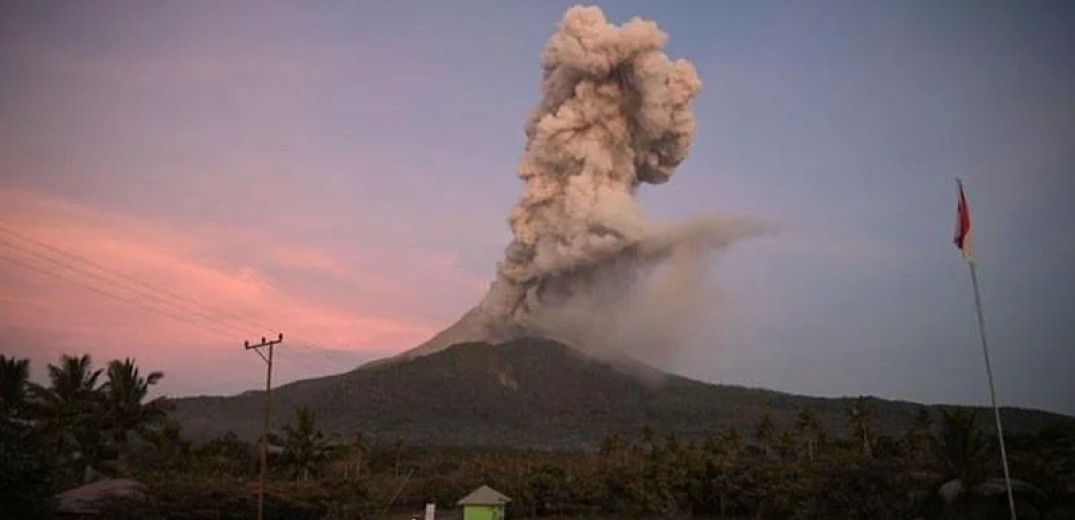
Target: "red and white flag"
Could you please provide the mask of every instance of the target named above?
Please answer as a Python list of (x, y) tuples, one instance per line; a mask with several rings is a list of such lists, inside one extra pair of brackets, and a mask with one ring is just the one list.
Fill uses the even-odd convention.
[(971, 237), (971, 222), (969, 209), (962, 182), (957, 179), (957, 183), (959, 188), (958, 209), (954, 241), (955, 245), (960, 249), (965, 260), (969, 262), (974, 262), (972, 250)]

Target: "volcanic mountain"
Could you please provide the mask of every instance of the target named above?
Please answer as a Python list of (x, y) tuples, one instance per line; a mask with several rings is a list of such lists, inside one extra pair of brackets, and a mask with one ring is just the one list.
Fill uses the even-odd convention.
[[(665, 184), (688, 155), (696, 129), (693, 102), (703, 85), (693, 65), (664, 53), (668, 37), (654, 22), (636, 18), (621, 25), (610, 23), (598, 7), (568, 8), (541, 55), (541, 96), (525, 126), (526, 145), (516, 173), (524, 185), (523, 196), (507, 218), (513, 234), (486, 295), (455, 324), (408, 352), (342, 374), (291, 383), (272, 392), (275, 428), (290, 421), (299, 407), (311, 407), (326, 430), (347, 435), (361, 432), (368, 437), (400, 437), (416, 444), (590, 446), (612, 433), (634, 433), (645, 426), (695, 439), (732, 425), (749, 431), (763, 413), (770, 413), (779, 425), (790, 425), (800, 408), (812, 409), (829, 430), (843, 432), (848, 400), (802, 397), (771, 391), (705, 383), (663, 373), (630, 360), (630, 353), (656, 345), (673, 349), (681, 332), (708, 318), (708, 258), (736, 242), (768, 233), (773, 227), (754, 218), (706, 215), (674, 223), (650, 221), (634, 196), (640, 187)], [(250, 392), (232, 397), (178, 399), (177, 415), (193, 438), (215, 437), (229, 431), (251, 440), (260, 432), (262, 393)], [(872, 400), (880, 431), (894, 434), (910, 425), (919, 407), (911, 403)], [(1051, 421), (1073, 422), (1072, 418), (1022, 410), (1007, 410), (1007, 423), (1012, 430), (1036, 429)]]
[[(770, 413), (779, 427), (790, 427), (800, 408), (812, 409), (830, 432), (846, 435), (846, 412), (852, 399), (806, 397), (760, 389), (710, 384), (664, 373), (634, 361), (603, 361), (557, 342), (526, 337), (501, 344), (462, 343), (431, 354), (374, 363), (341, 374), (294, 382), (274, 389), (272, 396), (274, 430), (293, 420), (297, 408), (308, 407), (315, 412), (322, 429), (348, 437), (360, 431), (368, 438), (385, 440), (400, 438), (410, 443), (477, 446), (593, 447), (611, 433), (634, 435), (647, 425), (659, 432), (697, 440), (730, 425), (749, 433), (763, 413)], [(203, 440), (232, 432), (246, 439), (255, 439), (261, 429), (263, 392), (252, 391), (230, 397), (201, 397), (177, 399), (176, 415), (189, 438)], [(910, 426), (921, 405), (870, 398), (881, 433), (898, 434)], [(1057, 422), (1075, 428), (1075, 418), (1033, 410), (1004, 409), (1005, 430), (1036, 431)], [(979, 413), (983, 428), (992, 414)]]

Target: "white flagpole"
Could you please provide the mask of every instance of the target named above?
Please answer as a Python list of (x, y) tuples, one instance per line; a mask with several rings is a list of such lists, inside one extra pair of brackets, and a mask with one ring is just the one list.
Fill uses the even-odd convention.
[[(975, 260), (972, 256), (966, 256), (971, 276), (974, 293), (974, 299), (981, 343), (989, 387), (991, 403), (994, 413), (1001, 456), (1011, 520), (1017, 520), (1017, 516), (1014, 499), (999, 408), (997, 404), (995, 388), (988, 349)], [(961, 182), (959, 181), (961, 201), (965, 196)]]

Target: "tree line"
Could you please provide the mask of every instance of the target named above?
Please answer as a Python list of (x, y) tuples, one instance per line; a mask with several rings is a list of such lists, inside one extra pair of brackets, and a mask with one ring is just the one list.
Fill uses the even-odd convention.
[[(879, 435), (871, 402), (862, 397), (848, 405), (844, 431), (826, 430), (811, 409), (801, 409), (793, 422), (781, 424), (765, 413), (749, 431), (729, 427), (698, 439), (684, 439), (648, 426), (637, 432), (610, 432), (597, 448), (568, 451), (512, 447), (419, 446), (358, 431), (347, 435), (323, 432), (311, 410), (299, 409), (288, 425), (268, 436), (270, 471), (267, 498), (269, 518), (376, 518), (400, 509), (417, 511), (429, 501), (444, 509), (481, 484), (487, 484), (510, 496), (509, 517), (852, 519), (1006, 518), (1007, 511), (994, 436), (975, 428), (975, 410), (950, 408), (935, 414), (923, 407), (913, 425), (900, 435)], [(254, 509), (257, 480), (257, 445), (230, 434), (197, 444), (183, 438), (180, 425), (168, 417), (171, 405), (166, 398), (149, 399), (149, 389), (164, 376), (158, 371), (143, 375), (133, 359), (115, 360), (96, 370), (89, 356), (62, 356), (56, 365), (49, 364), (47, 385), (29, 381), (29, 360), (0, 356), (0, 508), (20, 518), (48, 518), (55, 506), (52, 496), (58, 491), (102, 477), (131, 477), (145, 483), (145, 494), (102, 505), (106, 518), (248, 518)], [(1061, 427), (1008, 438), (1020, 518), (1070, 518), (1075, 511), (1075, 432)]]

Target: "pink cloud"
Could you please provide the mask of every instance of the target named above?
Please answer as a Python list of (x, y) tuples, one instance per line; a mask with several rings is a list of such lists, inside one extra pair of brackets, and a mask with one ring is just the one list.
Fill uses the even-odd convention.
[[(178, 229), (123, 213), (100, 210), (29, 191), (0, 189), (0, 222), (18, 235), (0, 231), (0, 325), (6, 330), (19, 330), (21, 337), (50, 342), (60, 348), (85, 348), (121, 345), (126, 355), (180, 343), (186, 348), (235, 348), (240, 341), (284, 331), (291, 340), (322, 347), (381, 352), (408, 347), (427, 339), (441, 324), (416, 317), (420, 312), (376, 312), (380, 299), (413, 299), (412, 306), (421, 307), (425, 286), (433, 278), (449, 290), (480, 292), (478, 281), (460, 274), (452, 254), (417, 255), (420, 259), (359, 268), (359, 263), (347, 255), (302, 244), (270, 243), (265, 256), (237, 254), (245, 244), (265, 243), (268, 239), (254, 231), (231, 229)], [(303, 274), (316, 273), (330, 279), (330, 288), (304, 282)], [(44, 243), (105, 268), (100, 269), (40, 245)], [(401, 256), (379, 250), (370, 257), (384, 259)], [(121, 273), (149, 284), (153, 290), (113, 273)], [(258, 323), (275, 327), (266, 331)]]
[(347, 276), (346, 266), (339, 259), (320, 249), (307, 246), (289, 245), (275, 247), (271, 254), (274, 261), (281, 266), (305, 271), (320, 272), (337, 276)]

